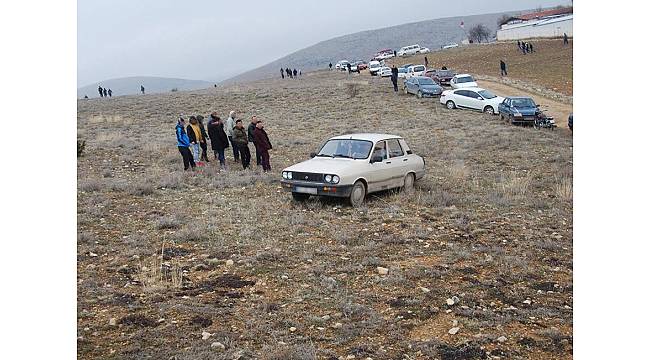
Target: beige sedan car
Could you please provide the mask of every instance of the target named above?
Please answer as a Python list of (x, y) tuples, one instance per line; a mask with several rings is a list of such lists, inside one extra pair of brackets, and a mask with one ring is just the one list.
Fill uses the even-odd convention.
[(298, 201), (303, 201), (312, 196), (329, 196), (347, 198), (354, 207), (362, 204), (367, 194), (394, 188), (402, 188), (409, 191), (413, 188), (414, 182), (424, 176), (424, 159), (413, 152), (402, 137), (394, 135), (365, 133), (336, 136), (326, 141), (317, 154), (313, 153), (310, 159), (283, 169), (281, 183), (284, 190), (292, 193), (293, 198)]

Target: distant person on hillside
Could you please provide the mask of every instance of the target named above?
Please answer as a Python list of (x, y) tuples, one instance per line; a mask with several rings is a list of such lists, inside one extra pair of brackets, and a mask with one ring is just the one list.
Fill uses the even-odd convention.
[(529, 43), (529, 49), (531, 53), (534, 52), (533, 45), (532, 43)]
[(568, 37), (566, 33), (564, 33), (563, 36), (563, 44), (566, 45), (568, 44)]
[(351, 72), (351, 64), (349, 63), (347, 63), (347, 66), (348, 74), (352, 73)]
[(234, 161), (235, 162), (239, 162), (239, 153), (236, 145), (233, 141), (233, 130), (235, 126), (235, 117), (236, 119), (235, 111), (230, 111), (229, 116), (226, 121), (225, 124), (225, 129), (224, 129), (229, 141), (232, 146)]
[(140, 89), (142, 94), (144, 95), (145, 93), (145, 89), (143, 85), (141, 85)]
[[(333, 66), (331, 62), (329, 64), (329, 70), (331, 71), (332, 70), (332, 66)], [(565, 35), (566, 37), (566, 34)]]
[(523, 54), (526, 54), (526, 43), (524, 42), (522, 42), (522, 46), (521, 49)]
[(227, 136), (224, 130), (224, 126), (221, 120), (215, 113), (211, 114), (211, 119), (208, 125), (208, 134), (210, 138), (211, 142), (211, 146), (214, 153), (215, 157), (219, 159), (220, 165), (222, 170), (226, 170), (225, 150), (229, 145)]
[(521, 42), (519, 39), (517, 42), (518, 49), (521, 50)]
[(112, 90), (110, 89), (108, 89), (108, 93), (109, 97), (112, 97)]
[(428, 68), (428, 59), (426, 55), (424, 58), (425, 66), (425, 68)]
[(209, 161), (207, 154), (207, 144), (208, 136), (206, 132), (205, 127), (203, 122), (204, 118), (202, 115), (197, 115), (196, 117), (200, 130), (203, 140), (204, 141), (199, 142), (201, 149), (200, 161), (210, 162)]
[(86, 95), (84, 95), (84, 99), (88, 99), (88, 96)]
[(296, 78), (297, 78), (298, 73), (296, 69), (294, 67), (293, 72), (293, 77)]
[(446, 66), (443, 65), (441, 69), (442, 70), (448, 70)]
[(107, 90), (105, 87), (103, 90), (103, 95), (104, 97), (108, 97)]
[(507, 76), (507, 68), (506, 63), (502, 60), (500, 60), (501, 77), (502, 76)]
[(253, 133), (254, 142), (257, 150), (260, 154), (261, 160), (261, 164), (264, 172), (271, 171), (270, 158), (269, 152), (272, 148), (269, 138), (265, 130), (261, 120), (257, 122), (257, 123)]
[(301, 77), (302, 75), (301, 69), (298, 69), (298, 76)]
[(284, 70), (282, 67), (280, 71), (281, 73), (281, 78), (284, 79), (285, 78), (284, 74)]
[(395, 64), (394, 63), (391, 69), (391, 81), (393, 84), (394, 92), (397, 92), (398, 90), (397, 84), (398, 76), (398, 70)]
[(251, 118), (251, 122), (248, 126), (247, 130), (248, 136), (248, 140), (254, 144), (256, 152), (256, 165), (259, 166), (261, 165), (261, 159), (260, 152), (259, 152), (257, 144), (255, 143), (254, 132), (257, 122), (257, 118), (254, 114)]
[(186, 127), (186, 131), (190, 142), (190, 147), (192, 151), (193, 157), (194, 162), (196, 163), (200, 161), (200, 143), (206, 140), (200, 130), (200, 126), (198, 125), (198, 121), (195, 116), (190, 116), (189, 120), (190, 124)]
[(175, 129), (177, 141), (177, 146), (182, 156), (184, 166), (184, 170), (188, 170), (190, 168), (195, 169), (196, 165), (194, 161), (191, 153), (189, 149), (190, 143), (188, 136), (185, 130), (185, 121), (183, 118), (179, 118)]
[(103, 89), (100, 85), (98, 88), (98, 90), (100, 97), (103, 97)]
[(241, 119), (237, 119), (236, 124), (233, 130), (233, 145), (237, 147), (241, 160), (242, 165), (244, 170), (250, 167), (250, 163), (251, 156), (248, 146), (248, 135), (246, 130), (243, 126)]
[(287, 69), (285, 70), (287, 75), (288, 75), (289, 78), (292, 78), (293, 77), (292, 74), (291, 70), (289, 68), (285, 68)]
[(394, 49), (393, 54), (395, 58), (397, 55), (396, 51)]

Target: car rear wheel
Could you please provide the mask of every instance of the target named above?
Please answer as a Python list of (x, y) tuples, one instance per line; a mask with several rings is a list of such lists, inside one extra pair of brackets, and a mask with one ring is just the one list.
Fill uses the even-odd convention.
[(453, 101), (450, 100), (446, 102), (446, 107), (449, 109), (455, 109), (456, 107)]
[(361, 181), (357, 181), (353, 186), (353, 187), (350, 194), (349, 200), (350, 204), (354, 207), (357, 207), (363, 204), (365, 197), (366, 193), (366, 189), (364, 183)]
[(417, 96), (418, 98), (422, 98), (423, 96), (422, 92), (420, 91), (418, 91)]
[(311, 194), (292, 192), (292, 196), (294, 200), (299, 202), (303, 202), (309, 199), (310, 195)]
[(415, 178), (413, 173), (410, 173), (406, 175), (402, 189), (402, 191), (406, 193), (410, 193), (413, 191), (414, 187)]
[(491, 106), (487, 106), (484, 108), (484, 112), (490, 115), (494, 115), (495, 113), (494, 108)]

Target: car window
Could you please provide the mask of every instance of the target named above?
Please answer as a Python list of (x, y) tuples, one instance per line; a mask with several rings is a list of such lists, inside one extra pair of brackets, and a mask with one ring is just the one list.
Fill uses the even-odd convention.
[(416, 66), (415, 68), (414, 66), (414, 71), (420, 72), (418, 71), (423, 71), (425, 70), (424, 66)]
[(487, 99), (491, 99), (496, 97), (497, 96), (487, 90), (482, 90), (478, 92), (483, 98)]
[(419, 84), (424, 85), (433, 85), (434, 83), (434, 81), (430, 78), (421, 78), (423, 79), (419, 79)]
[(478, 99), (480, 97), (479, 94), (473, 91), (469, 91), (469, 89), (467, 92), (469, 97), (476, 99)]
[(465, 77), (460, 77), (456, 78), (458, 83), (463, 83), (474, 82), (474, 79), (470, 76), (463, 76)]
[(377, 156), (380, 156), (384, 161), (387, 157), (387, 155), (385, 141), (381, 141), (377, 142), (373, 151), (371, 159)]
[(471, 97), (468, 93), (468, 91), (466, 90), (459, 90), (455, 91), (455, 94), (461, 96)]
[(389, 151), (389, 155), (391, 158), (403, 156), (405, 154), (404, 153), (399, 143), (398, 139), (390, 139), (386, 141), (388, 146)]
[(410, 154), (414, 153), (412, 152), (404, 139), (399, 139), (399, 142), (402, 148), (406, 153), (406, 154)]

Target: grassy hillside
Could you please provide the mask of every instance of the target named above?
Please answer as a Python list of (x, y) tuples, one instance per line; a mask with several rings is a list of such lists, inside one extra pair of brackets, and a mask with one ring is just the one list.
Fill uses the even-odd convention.
[[(401, 47), (417, 43), (432, 50), (437, 49), (444, 45), (454, 42), (458, 43), (467, 38), (466, 32), (475, 24), (483, 24), (493, 32), (496, 31), (498, 18), (504, 13), (496, 13), (470, 16), (443, 18), (412, 23), (355, 33), (327, 40), (298, 51), (258, 68), (224, 81), (224, 83), (247, 81), (273, 76), (279, 76), (279, 68), (284, 67), (299, 68), (303, 70), (325, 69), (329, 62), (335, 63), (339, 60), (344, 59), (352, 60), (361, 59), (369, 60), (379, 49), (390, 48), (397, 50)], [(465, 24), (465, 31), (459, 25), (462, 20)], [(508, 14), (515, 14), (518, 12), (508, 12)], [(432, 15), (436, 14), (432, 11)]]
[(77, 96), (82, 99), (85, 94), (91, 98), (100, 97), (97, 90), (98, 86), (109, 88), (113, 91), (113, 96), (140, 94), (140, 85), (144, 85), (146, 93), (162, 93), (169, 92), (173, 89), (182, 90), (192, 90), (205, 88), (215, 85), (212, 83), (200, 80), (194, 80), (174, 78), (156, 77), (140, 76), (138, 77), (130, 77), (111, 79), (81, 87), (77, 91)]
[[(298, 81), (274, 79), (196, 91), (78, 101), (78, 136), (88, 144), (78, 163), (77, 225), (78, 359), (352, 359), (504, 359), (568, 359), (572, 358), (573, 276), (572, 136), (567, 130), (543, 131), (513, 126), (483, 113), (447, 109), (433, 99), (422, 99), (393, 92), (389, 79), (325, 71), (308, 73)], [(306, 159), (328, 136), (365, 130), (403, 135), (413, 150), (426, 158), (426, 174), (412, 193), (386, 192), (371, 195), (364, 207), (352, 208), (339, 200), (316, 199), (297, 204), (278, 186), (282, 168)], [(175, 115), (217, 112), (224, 118), (232, 108), (247, 122), (253, 113), (264, 120), (273, 148), (271, 152), (272, 173), (241, 169), (227, 150), (228, 171), (221, 171), (211, 152), (209, 165), (194, 172), (184, 172), (174, 136)], [(350, 99), (348, 86), (357, 87), (358, 94)], [(388, 274), (379, 274), (377, 267), (388, 268)], [(147, 124), (134, 130), (134, 123)]]
[[(496, 77), (500, 77), (499, 59), (503, 59), (508, 64), (508, 78), (521, 80), (535, 86), (540, 86), (567, 95), (572, 95), (573, 87), (573, 43), (572, 39), (565, 47), (561, 39), (543, 40), (531, 40), (535, 53), (524, 54), (518, 50), (516, 42), (492, 43), (493, 44), (463, 46), (458, 48), (439, 51), (426, 55), (429, 61), (429, 66), (439, 68), (444, 65), (459, 72)], [(389, 60), (389, 64), (395, 63), (399, 65), (410, 63), (417, 63), (424, 64), (424, 55)]]

